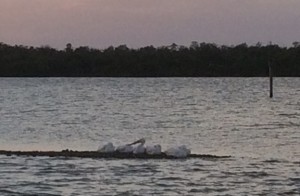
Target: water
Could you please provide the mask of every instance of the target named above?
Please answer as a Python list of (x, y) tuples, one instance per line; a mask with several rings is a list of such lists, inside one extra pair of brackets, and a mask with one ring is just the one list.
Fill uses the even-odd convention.
[(232, 155), (230, 159), (210, 160), (193, 159), (187, 160), (135, 160), (60, 158), (0, 156), (0, 195), (209, 195), (300, 195), (300, 78), (274, 78), (274, 99), (268, 99), (268, 78), (151, 78), (147, 79), (107, 78), (0, 78), (0, 112), (1, 119), (0, 130), (0, 150), (61, 150), (67, 148), (77, 150), (95, 150), (101, 144), (111, 141), (115, 144), (124, 144), (145, 136), (147, 143), (160, 143), (164, 149), (175, 145), (186, 144), (195, 153), (222, 155)]

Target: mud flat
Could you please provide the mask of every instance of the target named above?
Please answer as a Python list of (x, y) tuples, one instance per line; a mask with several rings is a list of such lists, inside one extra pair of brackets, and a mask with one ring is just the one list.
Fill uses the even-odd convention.
[[(70, 150), (66, 149), (68, 150), (56, 151), (12, 151), (0, 150), (0, 155), (13, 156), (22, 156), (43, 157), (64, 157), (85, 158), (100, 158), (98, 159), (104, 158), (125, 159), (179, 159), (171, 156), (167, 156), (164, 152), (159, 155), (140, 154), (126, 153), (120, 153), (116, 152), (112, 153), (103, 153), (96, 151), (76, 151)], [(190, 154), (189, 156), (184, 159), (188, 159), (194, 158), (205, 159), (214, 159), (225, 158), (229, 158), (232, 156), (219, 156), (207, 154)]]

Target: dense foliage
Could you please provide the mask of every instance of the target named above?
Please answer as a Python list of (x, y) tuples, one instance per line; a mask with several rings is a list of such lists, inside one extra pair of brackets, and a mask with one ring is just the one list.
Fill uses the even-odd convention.
[(47, 46), (41, 47), (11, 46), (0, 42), (0, 76), (66, 76), (75, 77), (79, 76), (108, 77), (169, 77), (176, 76), (180, 77), (219, 76), (266, 76), (268, 73), (268, 62), (271, 62), (276, 76), (300, 76), (300, 44), (296, 41), (292, 47), (280, 47), (277, 45), (271, 44), (264, 46), (260, 44), (253, 46), (242, 44), (234, 46), (217, 46), (217, 44), (192, 42), (189, 47), (174, 45), (156, 48), (152, 46), (149, 46), (137, 49), (130, 49), (126, 45), (122, 45), (101, 50), (84, 47), (72, 48), (72, 44), (68, 44), (64, 50), (57, 50)]

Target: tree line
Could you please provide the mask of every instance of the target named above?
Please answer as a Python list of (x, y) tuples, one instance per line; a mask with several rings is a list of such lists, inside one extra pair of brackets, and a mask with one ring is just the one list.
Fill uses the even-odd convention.
[(300, 76), (300, 46), (299, 42), (294, 42), (292, 47), (281, 47), (275, 44), (263, 45), (259, 43), (249, 46), (245, 43), (233, 46), (217, 45), (213, 43), (204, 43), (192, 42), (189, 47), (173, 44), (169, 46), (158, 47), (148, 46), (135, 49), (128, 48), (125, 44), (115, 47), (112, 46), (101, 50), (83, 46), (74, 49), (71, 44), (67, 44), (65, 49), (59, 50), (47, 46), (37, 47), (31, 47), (19, 45), (13, 46), (0, 42), (0, 76), (3, 77), (260, 77), (268, 75), (268, 63), (271, 63), (276, 76), (285, 76), (293, 77)]

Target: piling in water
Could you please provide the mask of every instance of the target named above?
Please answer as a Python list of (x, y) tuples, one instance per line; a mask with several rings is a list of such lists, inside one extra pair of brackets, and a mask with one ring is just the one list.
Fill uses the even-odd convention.
[(270, 87), (270, 98), (273, 98), (273, 79), (272, 66), (270, 60), (268, 64), (269, 64), (269, 73)]

